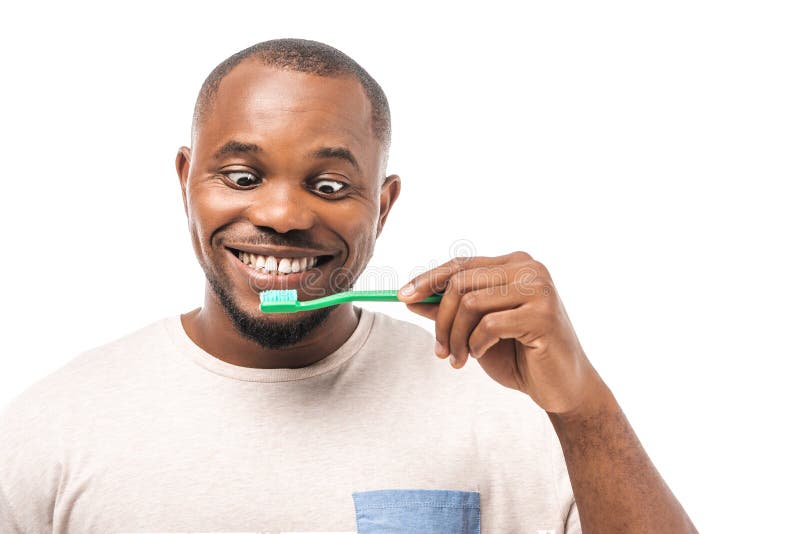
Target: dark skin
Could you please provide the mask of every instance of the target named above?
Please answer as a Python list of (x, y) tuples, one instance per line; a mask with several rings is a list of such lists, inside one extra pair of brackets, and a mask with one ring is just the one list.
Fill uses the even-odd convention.
[[(400, 190), (399, 176), (380, 178), (384, 152), (371, 127), (371, 107), (358, 81), (353, 78), (331, 78), (266, 68), (248, 60), (235, 67), (221, 82), (214, 106), (196, 133), (192, 148), (181, 147), (175, 160), (194, 249), (200, 263), (233, 282), (232, 297), (239, 308), (264, 321), (268, 318), (258, 310), (258, 289), (298, 288), (297, 284), (282, 285), (278, 279), (254, 285), (254, 275), (240, 271), (240, 262), (226, 247), (243, 248), (245, 244), (265, 241), (260, 236), (266, 228), (312, 247), (274, 246), (279, 255), (295, 252), (301, 255), (323, 254), (334, 256), (319, 268), (319, 278), (306, 285), (327, 295), (342, 284), (332, 274), (351, 273), (353, 280), (366, 266), (390, 209)], [(353, 304), (338, 305), (324, 324), (293, 346), (274, 351), (240, 335), (224, 312), (218, 299), (207, 283), (203, 307), (182, 315), (183, 326), (191, 339), (210, 354), (235, 365), (260, 368), (297, 368), (315, 363), (334, 351), (352, 334), (359, 320)], [(218, 159), (214, 155), (230, 140), (257, 146), (257, 151), (231, 151)], [(354, 162), (338, 155), (315, 156), (321, 149), (346, 148)], [(270, 314), (269, 320), (289, 322), (310, 311), (297, 314)], [(253, 186), (237, 187), (230, 178), (249, 179)], [(334, 182), (346, 185), (335, 194), (325, 194)]]
[[(215, 104), (194, 137), (192, 149), (181, 147), (176, 163), (194, 249), (205, 270), (228, 282), (235, 306), (265, 321), (296, 321), (299, 315), (260, 314), (252, 277), (228, 248), (248, 243), (264, 243), (263, 235), (286, 237), (278, 244), (285, 253), (293, 237), (303, 244), (302, 253), (323, 252), (331, 258), (319, 267), (321, 276), (305, 286), (328, 293), (336, 291), (332, 275), (338, 267), (354, 279), (364, 270), (391, 208), (400, 193), (400, 180), (396, 175), (384, 176), (385, 151), (371, 129), (369, 102), (355, 78), (330, 78), (274, 69), (245, 60), (222, 80)], [(471, 356), (497, 384), (523, 392), (547, 412), (562, 445), (584, 532), (695, 533), (694, 526), (647, 456), (615, 398), (586, 357), (546, 268), (526, 253), (518, 252), (498, 257), (456, 258), (413, 279), (402, 297), (410, 310), (435, 321), (436, 355), (460, 370)], [(207, 283), (204, 306), (181, 316), (185, 331), (196, 344), (219, 359), (239, 366), (268, 368), (308, 366), (335, 351), (352, 333), (358, 321), (358, 310), (349, 304), (337, 306), (325, 322), (294, 346), (270, 350), (240, 334)], [(258, 151), (232, 152), (219, 159), (213, 155), (230, 140), (256, 145)], [(239, 188), (222, 174), (235, 171), (255, 174), (251, 187)], [(441, 304), (414, 304), (427, 295), (444, 292)], [(349, 186), (330, 196), (330, 180), (345, 182)], [(320, 148), (345, 148), (356, 164), (335, 151), (320, 152)], [(274, 287), (288, 287), (285, 280), (270, 280)]]

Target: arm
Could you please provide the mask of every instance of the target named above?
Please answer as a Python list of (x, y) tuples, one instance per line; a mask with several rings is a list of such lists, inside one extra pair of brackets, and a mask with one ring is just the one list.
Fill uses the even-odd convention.
[(697, 533), (695, 527), (650, 460), (610, 390), (603, 385), (591, 402), (583, 409), (570, 414), (548, 414), (561, 444), (581, 521), (584, 533), (600, 532)]
[[(591, 533), (662, 533), (676, 534), (696, 531), (691, 521), (652, 464), (612, 394), (587, 358), (574, 331), (547, 269), (523, 251), (498, 257), (456, 258), (415, 278), (397, 294), (412, 311), (435, 321), (436, 356), (449, 359), (453, 368), (460, 369), (471, 355), (489, 376), (498, 383), (526, 394), (548, 414), (561, 444), (584, 532)], [(424, 304), (415, 302), (434, 293), (444, 293), (439, 304)]]

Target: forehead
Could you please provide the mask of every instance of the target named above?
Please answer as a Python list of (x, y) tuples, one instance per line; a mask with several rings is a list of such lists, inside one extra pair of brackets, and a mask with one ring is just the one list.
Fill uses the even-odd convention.
[(245, 60), (229, 72), (221, 81), (216, 95), (200, 127), (199, 140), (207, 148), (231, 138), (242, 139), (246, 138), (255, 143), (271, 145), (290, 142), (305, 145), (316, 143), (345, 145), (353, 149), (373, 150), (378, 143), (372, 131), (371, 106), (359, 81), (353, 76), (328, 77), (265, 66), (253, 60)]

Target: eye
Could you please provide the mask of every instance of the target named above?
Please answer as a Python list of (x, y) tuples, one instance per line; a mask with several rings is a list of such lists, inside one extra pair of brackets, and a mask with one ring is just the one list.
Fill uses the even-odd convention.
[(337, 193), (345, 187), (344, 183), (336, 180), (328, 179), (322, 179), (313, 183), (312, 188), (316, 191), (328, 195)]
[(230, 171), (222, 173), (230, 182), (239, 187), (247, 188), (256, 185), (261, 180), (256, 175), (248, 171)]

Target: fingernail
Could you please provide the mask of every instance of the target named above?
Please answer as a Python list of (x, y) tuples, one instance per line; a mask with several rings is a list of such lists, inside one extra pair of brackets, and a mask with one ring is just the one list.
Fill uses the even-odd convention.
[(449, 357), (449, 359), (450, 363), (453, 368), (456, 368), (456, 360), (455, 356), (451, 354)]
[(437, 355), (443, 358), (446, 354), (445, 350), (442, 344), (437, 341), (436, 340), (434, 350)]
[(410, 283), (401, 288), (400, 293), (404, 296), (409, 296), (413, 294), (415, 289), (412, 283)]

